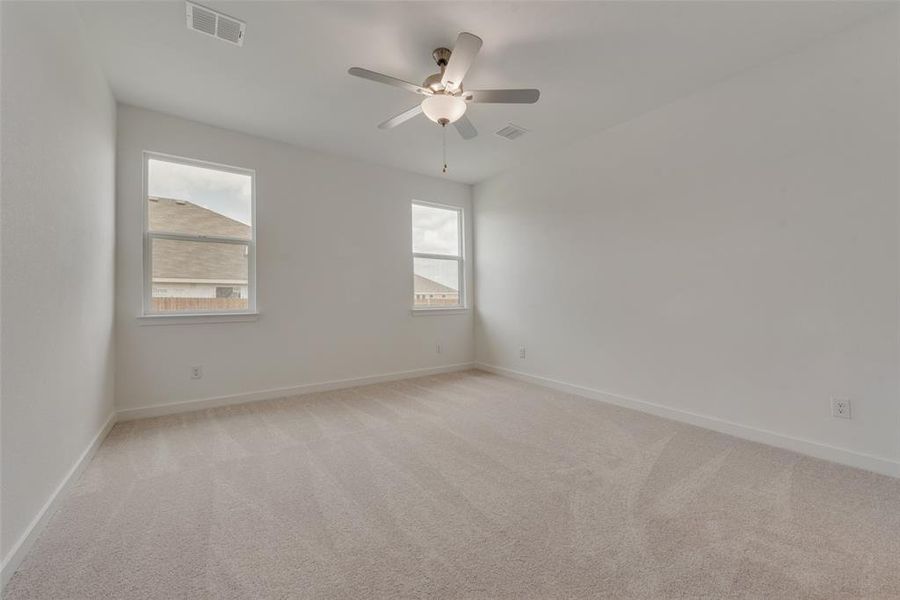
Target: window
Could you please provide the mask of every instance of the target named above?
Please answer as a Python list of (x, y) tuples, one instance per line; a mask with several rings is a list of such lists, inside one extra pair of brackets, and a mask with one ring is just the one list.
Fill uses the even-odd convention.
[(412, 211), (413, 289), (413, 309), (422, 309), (461, 308), (465, 306), (464, 290), (463, 225), (462, 209), (458, 208), (418, 202), (412, 202)]
[(255, 269), (254, 171), (150, 153), (144, 153), (145, 188), (144, 289), (143, 313), (149, 315), (169, 315), (231, 313), (250, 313), (256, 310)]

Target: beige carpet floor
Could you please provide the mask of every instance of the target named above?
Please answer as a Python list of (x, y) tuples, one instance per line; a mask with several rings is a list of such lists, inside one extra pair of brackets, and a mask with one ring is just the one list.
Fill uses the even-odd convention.
[(900, 481), (477, 371), (472, 371), (118, 424), (8, 585), (6, 600), (47, 599), (527, 598), (900, 599)]

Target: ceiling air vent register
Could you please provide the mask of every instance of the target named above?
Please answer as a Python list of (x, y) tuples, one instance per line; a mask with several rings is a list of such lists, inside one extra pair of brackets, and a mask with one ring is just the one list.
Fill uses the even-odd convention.
[(512, 123), (496, 132), (496, 135), (509, 140), (514, 140), (522, 136), (528, 132), (528, 130)]
[(186, 21), (188, 29), (202, 33), (239, 46), (243, 45), (246, 23), (217, 11), (186, 1)]

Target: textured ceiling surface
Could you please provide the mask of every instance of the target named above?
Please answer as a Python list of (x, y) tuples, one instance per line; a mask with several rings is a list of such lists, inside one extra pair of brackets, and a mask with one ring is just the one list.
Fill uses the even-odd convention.
[[(83, 23), (115, 94), (120, 101), (223, 127), (332, 153), (470, 183), (489, 178), (528, 154), (548, 151), (624, 121), (885, 11), (885, 3), (851, 2), (429, 2), (208, 2), (204, 4), (248, 22), (243, 48), (186, 29), (183, 2), (79, 2)], [(537, 105), (472, 105), (468, 114), (481, 135), (464, 142), (454, 130), (447, 130), (449, 173), (441, 176), (441, 130), (422, 116), (387, 132), (376, 128), (377, 123), (418, 103), (415, 94), (346, 75), (347, 68), (358, 65), (418, 83), (437, 70), (430, 53), (438, 46), (451, 46), (460, 31), (471, 31), (485, 40), (480, 54), (464, 83), (466, 88), (537, 87), (543, 92)], [(511, 122), (531, 131), (512, 142), (493, 134)]]

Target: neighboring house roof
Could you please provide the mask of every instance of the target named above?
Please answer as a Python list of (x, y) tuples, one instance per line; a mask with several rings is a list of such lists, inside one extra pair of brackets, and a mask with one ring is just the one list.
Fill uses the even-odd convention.
[(221, 214), (187, 201), (175, 199), (151, 197), (149, 203), (149, 225), (151, 231), (227, 237), (235, 237), (250, 240), (252, 234), (250, 226)]
[(414, 273), (414, 293), (451, 293), (455, 294), (459, 291), (427, 278), (426, 278)]
[[(248, 277), (247, 247), (240, 244), (232, 244), (156, 239), (153, 244), (153, 279), (172, 279), (202, 282), (223, 282), (246, 281)], [(151, 231), (241, 238), (250, 239), (252, 232), (250, 226), (189, 202), (165, 198), (151, 198), (149, 205), (149, 219)]]

